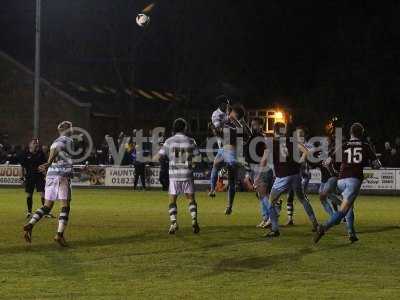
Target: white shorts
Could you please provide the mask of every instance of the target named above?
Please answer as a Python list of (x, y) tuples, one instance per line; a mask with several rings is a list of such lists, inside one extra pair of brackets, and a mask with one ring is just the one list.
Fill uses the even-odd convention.
[(169, 187), (169, 194), (171, 195), (190, 194), (194, 194), (194, 184), (193, 180), (180, 181), (170, 180)]
[(70, 179), (66, 177), (54, 176), (47, 176), (46, 178), (45, 193), (45, 199), (50, 201), (65, 200), (70, 200), (71, 198), (71, 188)]

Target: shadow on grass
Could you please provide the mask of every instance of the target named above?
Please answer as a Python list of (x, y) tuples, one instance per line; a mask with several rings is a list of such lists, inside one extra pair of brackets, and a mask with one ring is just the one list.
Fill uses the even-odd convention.
[(382, 227), (371, 227), (367, 229), (359, 231), (356, 232), (360, 234), (377, 233), (387, 232), (389, 231), (400, 230), (400, 226), (386, 226)]
[[(73, 240), (69, 242), (69, 247), (65, 248), (60, 248), (54, 243), (39, 244), (35, 245), (35, 235), (33, 235), (33, 244), (27, 244), (15, 245), (8, 247), (0, 247), (0, 256), (24, 253), (34, 253), (41, 254), (47, 251), (60, 251), (65, 252), (90, 248), (94, 247), (111, 246), (117, 245), (121, 246), (138, 243), (155, 242), (159, 242), (167, 244), (171, 241), (171, 245), (175, 245), (176, 240), (183, 242), (187, 242), (188, 247), (192, 250), (202, 250), (228, 246), (233, 246), (239, 244), (259, 241), (256, 235), (252, 233), (252, 226), (218, 226), (214, 227), (205, 227), (199, 235), (192, 235), (190, 227), (185, 227), (174, 236), (169, 236), (166, 230), (144, 232), (139, 234), (104, 238), (79, 240), (75, 241)], [(166, 250), (170, 253), (182, 251), (182, 244), (179, 247), (165, 248), (159, 251), (154, 251), (136, 252), (131, 255), (147, 255), (165, 253)], [(221, 232), (226, 240), (221, 241)], [(21, 238), (21, 244), (23, 239)]]
[(121, 236), (108, 238), (98, 239), (91, 239), (76, 241), (69, 242), (69, 247), (65, 248), (61, 248), (54, 243), (44, 244), (35, 245), (34, 238), (32, 244), (19, 245), (6, 248), (0, 248), (0, 255), (4, 255), (24, 253), (28, 252), (33, 253), (40, 253), (45, 251), (49, 251), (58, 250), (67, 252), (79, 248), (87, 248), (103, 246), (114, 245), (121, 245), (133, 243), (137, 241), (143, 242), (150, 239), (154, 239), (154, 234), (148, 233), (143, 233), (138, 235), (128, 236)]
[[(199, 235), (192, 235), (190, 227), (184, 227), (178, 232), (176, 236), (169, 236), (165, 230), (144, 232), (132, 235), (109, 237), (95, 239), (91, 238), (79, 240), (71, 240), (67, 249), (60, 248), (54, 243), (39, 244), (35, 245), (35, 236), (33, 236), (33, 244), (29, 245), (25, 244), (9, 246), (0, 248), (0, 256), (10, 255), (24, 253), (42, 254), (46, 252), (52, 252), (56, 251), (68, 255), (68, 251), (80, 250), (106, 246), (124, 246), (154, 242), (164, 244), (161, 250), (152, 251), (150, 246), (148, 251), (135, 251), (129, 254), (130, 256), (151, 255), (161, 254), (166, 252), (170, 253), (181, 252), (183, 247), (187, 250), (194, 251), (213, 251), (219, 248), (231, 247), (249, 244), (262, 243), (266, 243), (262, 230), (257, 230), (252, 226), (247, 225), (239, 226), (216, 226), (204, 227)], [(311, 237), (311, 233), (305, 233), (287, 230), (285, 237), (292, 238), (295, 236), (301, 239), (303, 234)], [(243, 264), (248, 265), (252, 265), (252, 258), (247, 261), (237, 261), (237, 265)], [(398, 227), (386, 227), (376, 232), (399, 229)], [(264, 257), (264, 263), (261, 263), (261, 267), (270, 263), (270, 257)], [(303, 255), (301, 248), (294, 258)], [(309, 253), (311, 248), (306, 247), (304, 252)], [(235, 265), (235, 260), (227, 260), (231, 262)], [(121, 255), (118, 251), (115, 255)], [(260, 258), (254, 258), (259, 262)], [(361, 233), (367, 233), (366, 230)], [(175, 242), (179, 242), (178, 246)], [(273, 260), (278, 259), (272, 257)]]
[[(234, 257), (236, 258), (223, 259), (216, 264), (213, 268), (213, 272), (205, 274), (200, 277), (204, 277), (217, 276), (228, 272), (245, 272), (251, 270), (261, 270), (265, 268), (266, 272), (275, 266), (282, 264), (294, 264), (302, 260), (304, 256), (327, 250), (328, 248), (322, 248), (318, 249), (311, 247), (304, 247), (299, 249), (293, 253), (281, 253), (268, 256), (260, 256), (250, 257), (241, 259)], [(329, 250), (334, 250), (350, 246), (351, 245), (346, 243), (330, 247), (329, 246)]]

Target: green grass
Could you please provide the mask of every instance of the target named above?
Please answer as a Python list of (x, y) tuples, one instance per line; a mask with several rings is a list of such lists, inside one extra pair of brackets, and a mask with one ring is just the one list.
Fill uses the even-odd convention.
[[(238, 194), (234, 214), (230, 217), (223, 216), (225, 196), (221, 194), (214, 200), (207, 199), (204, 192), (198, 194), (201, 234), (195, 237), (191, 232), (186, 200), (180, 199), (179, 207), (180, 232), (175, 236), (168, 236), (167, 231), (169, 224), (166, 193), (157, 192), (136, 192), (121, 190), (74, 190), (70, 226), (67, 233), (71, 248), (61, 249), (51, 241), (56, 227), (56, 220), (45, 219), (35, 227), (32, 246), (28, 246), (23, 241), (21, 229), (24, 222), (25, 199), (22, 190), (1, 188), (0, 193), (0, 299), (34, 298), (42, 299), (265, 299), (400, 299), (400, 232), (399, 223), (400, 199), (393, 197), (360, 197), (357, 202), (356, 216), (360, 242), (352, 245), (348, 243), (343, 225), (334, 229), (316, 245), (311, 244), (312, 234), (301, 206), (296, 202), (296, 226), (292, 228), (283, 228), (279, 239), (268, 241), (262, 237), (263, 231), (255, 228), (258, 219), (258, 203), (252, 194), (246, 193)], [(321, 220), (327, 218), (314, 196), (312, 202)]]

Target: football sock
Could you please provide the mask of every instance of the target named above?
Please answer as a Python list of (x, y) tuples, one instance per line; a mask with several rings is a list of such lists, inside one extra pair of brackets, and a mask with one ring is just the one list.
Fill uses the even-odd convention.
[(268, 197), (266, 196), (264, 196), (260, 198), (260, 204), (261, 214), (264, 221), (267, 221), (269, 218), (269, 204)]
[(45, 206), (43, 206), (43, 207), (37, 210), (34, 214), (29, 222), (29, 223), (33, 225), (35, 224), (42, 219), (43, 216), (49, 214), (51, 210), (51, 209)]
[(215, 191), (216, 186), (218, 178), (218, 171), (217, 167), (213, 166), (211, 172), (210, 185), (210, 189), (211, 191)]
[(26, 199), (27, 203), (27, 208), (29, 213), (32, 213), (33, 200), (31, 195), (26, 197), (28, 198)]
[(353, 235), (355, 234), (354, 221), (355, 215), (354, 217), (354, 212), (353, 208), (351, 208), (346, 215), (346, 224), (349, 235)]
[(231, 207), (233, 206), (233, 204), (236, 191), (235, 188), (235, 183), (229, 183), (228, 188), (228, 205), (226, 206)]
[(274, 231), (279, 231), (278, 216), (278, 211), (277, 213), (275, 205), (271, 205), (270, 208), (269, 213), (271, 224), (271, 230)]
[(192, 218), (192, 221), (197, 221), (197, 204), (195, 200), (193, 200), (193, 201), (189, 203), (189, 211)]
[(293, 220), (294, 210), (294, 192), (292, 191), (290, 191), (287, 200), (287, 212), (288, 220), (291, 221)]
[(176, 223), (177, 221), (177, 207), (176, 203), (171, 203), (169, 206), (169, 210), (170, 220), (172, 224)]
[(236, 179), (235, 172), (234, 168), (230, 167), (228, 170), (228, 207), (232, 208), (236, 191)]
[(62, 207), (59, 216), (58, 232), (57, 230), (58, 235), (62, 236), (68, 223), (70, 210), (70, 207)]

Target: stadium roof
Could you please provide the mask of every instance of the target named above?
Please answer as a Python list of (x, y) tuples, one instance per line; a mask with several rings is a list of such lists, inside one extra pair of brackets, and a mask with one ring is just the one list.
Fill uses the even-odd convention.
[[(114, 105), (122, 99), (127, 99), (143, 105), (150, 104), (165, 104), (169, 105), (180, 101), (185, 98), (169, 91), (161, 91), (154, 89), (144, 89), (136, 87), (128, 87), (124, 88), (107, 85), (99, 83), (83, 83), (72, 81), (64, 82), (56, 80), (49, 80), (41, 77), (41, 83), (54, 90), (62, 96), (80, 106), (91, 106), (93, 114), (110, 114), (119, 115), (119, 105)], [(4, 52), (0, 51), (0, 59), (5, 61), (33, 77), (34, 73), (33, 71)]]

